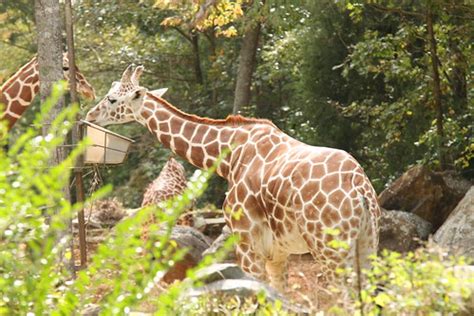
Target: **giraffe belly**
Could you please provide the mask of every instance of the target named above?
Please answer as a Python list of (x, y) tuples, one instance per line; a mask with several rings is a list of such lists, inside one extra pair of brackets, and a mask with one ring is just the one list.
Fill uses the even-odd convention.
[(303, 254), (309, 252), (308, 246), (298, 229), (296, 224), (294, 224), (291, 230), (283, 234), (278, 236), (274, 235), (275, 240), (278, 245), (278, 247), (282, 249), (286, 252), (290, 254)]

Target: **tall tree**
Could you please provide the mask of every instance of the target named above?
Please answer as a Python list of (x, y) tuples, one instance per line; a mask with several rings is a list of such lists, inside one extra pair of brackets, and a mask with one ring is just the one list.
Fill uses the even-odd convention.
[[(58, 0), (35, 0), (35, 15), (37, 34), (40, 87), (40, 94), (42, 101), (51, 94), (53, 85), (64, 78), (63, 65), (62, 34), (62, 26), (60, 5)], [(60, 100), (51, 110), (47, 118), (43, 123), (43, 135), (47, 134), (51, 123), (61, 111), (64, 106), (64, 100)], [(68, 156), (65, 147), (59, 146), (51, 158), (50, 165), (58, 165)], [(58, 259), (64, 262), (74, 274), (74, 262), (72, 259), (68, 265), (63, 252), (59, 252)], [(65, 186), (63, 189), (65, 199), (70, 200), (70, 193), (69, 186)], [(57, 238), (59, 242), (67, 231), (63, 231)], [(72, 224), (70, 221), (69, 226), (72, 234)]]
[[(40, 83), (40, 95), (43, 100), (51, 94), (53, 84), (63, 79), (62, 44), (60, 10), (59, 0), (35, 0), (35, 16), (37, 32), (38, 56)], [(61, 100), (51, 111), (48, 121), (46, 122), (44, 131), (46, 132), (48, 125), (61, 110), (63, 103)], [(61, 157), (54, 157), (53, 160), (59, 163)]]
[(238, 71), (237, 74), (233, 108), (233, 113), (235, 114), (241, 111), (242, 109), (250, 104), (252, 76), (255, 69), (256, 56), (260, 34), (261, 24), (257, 21), (247, 30), (242, 40), (242, 45), (240, 50)]

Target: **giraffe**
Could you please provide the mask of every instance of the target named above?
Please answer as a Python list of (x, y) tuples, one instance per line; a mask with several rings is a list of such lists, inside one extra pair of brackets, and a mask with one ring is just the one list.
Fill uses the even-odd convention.
[[(0, 114), (0, 120), (7, 120), (7, 129), (10, 130), (16, 122), (22, 115), (31, 103), (39, 90), (39, 69), (36, 55), (1, 86), (0, 103), (5, 106), (4, 112)], [(76, 74), (77, 88), (78, 92), (86, 98), (91, 100), (95, 99), (95, 93), (94, 89), (80, 72), (76, 69)], [(69, 77), (69, 65), (66, 53), (63, 53), (63, 66), (64, 76), (68, 81)]]
[(147, 188), (143, 196), (142, 207), (149, 205), (156, 204), (181, 194), (183, 193), (187, 185), (187, 181), (184, 168), (177, 160), (172, 157), (170, 157), (166, 163), (158, 176)]
[[(232, 232), (240, 237), (236, 247), (236, 256), (243, 270), (262, 280), (270, 280), (270, 285), (280, 290), (285, 289), (288, 255), (310, 252), (324, 275), (322, 282), (325, 286), (343, 284), (336, 270), (340, 267), (369, 267), (368, 255), (376, 252), (378, 241), (378, 223), (380, 211), (375, 191), (359, 163), (347, 152), (331, 148), (310, 146), (290, 137), (268, 120), (235, 116), (215, 120), (188, 114), (178, 109), (159, 96), (155, 95), (139, 85), (139, 78), (143, 71), (142, 65), (134, 69), (130, 65), (124, 72), (120, 82), (114, 82), (106, 96), (87, 113), (86, 120), (102, 125), (119, 124), (136, 121), (148, 128), (163, 145), (198, 168), (209, 168), (218, 161), (217, 174), (228, 181), (228, 189), (224, 205), (226, 221)], [(344, 241), (349, 247), (334, 248), (330, 243), (336, 239)], [(222, 160), (217, 160), (223, 152), (229, 152)]]
[[(172, 157), (170, 157), (166, 163), (158, 176), (146, 189), (143, 197), (142, 206), (143, 207), (151, 205), (158, 205), (159, 203), (182, 194), (185, 190), (187, 186), (187, 180), (185, 174), (185, 170), (182, 164)], [(191, 213), (186, 212), (180, 216), (177, 221), (177, 225), (194, 227), (194, 220)], [(149, 222), (154, 222), (155, 218), (151, 218)], [(193, 207), (191, 206), (186, 210), (188, 211)], [(146, 239), (145, 235), (144, 239)], [(145, 233), (146, 235), (146, 228)]]

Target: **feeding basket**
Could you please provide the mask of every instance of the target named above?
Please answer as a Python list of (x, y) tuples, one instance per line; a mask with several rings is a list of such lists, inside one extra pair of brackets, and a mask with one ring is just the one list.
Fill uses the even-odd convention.
[(81, 120), (82, 135), (89, 138), (93, 144), (88, 145), (83, 155), (85, 164), (119, 164), (123, 163), (129, 151), (130, 146), (134, 141), (131, 139), (118, 134), (99, 126), (89, 122)]

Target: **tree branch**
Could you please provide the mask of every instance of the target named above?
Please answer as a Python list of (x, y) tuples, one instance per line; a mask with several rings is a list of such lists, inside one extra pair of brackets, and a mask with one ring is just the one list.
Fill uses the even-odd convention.
[(401, 9), (395, 8), (388, 8), (381, 5), (375, 4), (369, 4), (369, 6), (379, 11), (392, 13), (396, 13), (401, 15), (417, 17), (418, 18), (425, 18), (425, 15), (421, 13), (415, 12), (406, 11)]
[(216, 4), (217, 0), (207, 0), (204, 4), (200, 5), (199, 9), (191, 23), (191, 25), (193, 28), (199, 23), (203, 20), (207, 18), (208, 11), (209, 7), (210, 7)]
[(178, 32), (180, 34), (187, 40), (192, 44), (193, 42), (192, 38), (182, 30), (178, 27), (176, 26), (171, 27)]
[(0, 43), (14, 47), (30, 52), (31, 52), (31, 48), (30, 50), (28, 47), (15, 44), (12, 43), (8, 41), (1, 40)]

